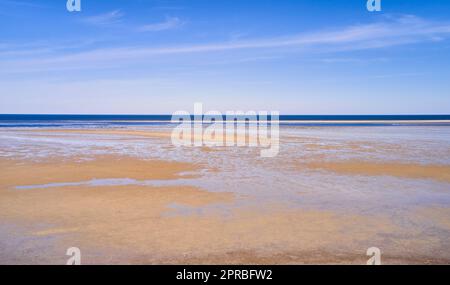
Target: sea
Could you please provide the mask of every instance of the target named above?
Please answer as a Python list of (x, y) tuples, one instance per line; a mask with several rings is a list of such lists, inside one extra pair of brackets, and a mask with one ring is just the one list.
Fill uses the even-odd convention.
[[(80, 128), (88, 127), (99, 128), (103, 127), (138, 126), (171, 125), (172, 115), (86, 115), (34, 114), (0, 114), (0, 128), (40, 128), (44, 127), (56, 128), (60, 127), (65, 128)], [(279, 118), (280, 125), (305, 126), (450, 126), (450, 115), (280, 115)]]

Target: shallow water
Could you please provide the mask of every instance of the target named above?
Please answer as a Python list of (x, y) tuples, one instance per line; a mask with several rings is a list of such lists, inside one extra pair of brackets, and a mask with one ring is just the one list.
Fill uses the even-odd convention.
[[(136, 180), (129, 177), (96, 179), (92, 177), (85, 181), (67, 181), (38, 185), (19, 184), (14, 186), (11, 191), (36, 193), (50, 188), (85, 189), (115, 186), (138, 186), (142, 190), (152, 191), (155, 186), (192, 186), (212, 192), (230, 192), (235, 195), (232, 201), (212, 203), (196, 207), (178, 204), (174, 202), (167, 205), (170, 210), (162, 213), (162, 217), (207, 217), (217, 213), (226, 219), (241, 209), (268, 209), (270, 217), (270, 206), (282, 205), (283, 209), (324, 211), (338, 214), (371, 217), (398, 228), (386, 230), (380, 229), (375, 238), (354, 246), (354, 251), (359, 252), (361, 247), (377, 245), (395, 255), (416, 257), (421, 262), (430, 256), (450, 260), (450, 253), (447, 246), (450, 239), (450, 230), (445, 224), (450, 206), (450, 181), (445, 173), (450, 165), (450, 126), (404, 126), (313, 126), (281, 125), (280, 130), (280, 153), (272, 158), (260, 157), (260, 147), (174, 147), (168, 135), (143, 136), (142, 134), (170, 134), (173, 124), (139, 126), (76, 127), (71, 126), (70, 130), (44, 127), (34, 128), (0, 128), (0, 158), (15, 158), (37, 161), (52, 159), (74, 161), (93, 159), (97, 156), (114, 154), (152, 160), (164, 160), (195, 163), (201, 167), (199, 171), (181, 173), (177, 179), (159, 180)], [(352, 240), (352, 231), (356, 233), (365, 228), (359, 221), (352, 226), (341, 229), (348, 232), (348, 241)], [(341, 165), (352, 165), (351, 172), (338, 171), (326, 165), (334, 163)], [(0, 232), (0, 238), (7, 248), (14, 235)], [(35, 237), (34, 241), (41, 243), (47, 249), (55, 242)], [(318, 236), (320, 240), (327, 241), (330, 237)], [(421, 246), (411, 248), (405, 244), (417, 244)], [(316, 164), (324, 168), (310, 167), (311, 163)], [(422, 176), (416, 169), (425, 171)], [(55, 254), (54, 261), (61, 259)], [(18, 263), (14, 258), (10, 263)]]
[[(275, 158), (261, 158), (259, 147), (222, 147), (205, 149), (201, 147), (174, 147), (167, 137), (146, 137), (130, 134), (102, 134), (101, 129), (95, 133), (49, 132), (47, 128), (35, 129), (14, 128), (0, 131), (0, 157), (19, 157), (36, 160), (48, 157), (92, 157), (96, 155), (115, 154), (125, 155), (147, 159), (159, 159), (195, 163), (205, 166), (204, 174), (197, 178), (181, 179), (173, 181), (135, 181), (128, 179), (85, 181), (80, 184), (97, 186), (108, 185), (191, 185), (215, 192), (233, 192), (242, 196), (250, 196), (258, 201), (283, 202), (295, 207), (318, 207), (328, 209), (363, 212), (389, 212), (411, 206), (450, 205), (450, 184), (444, 181), (430, 179), (384, 175), (344, 174), (326, 170), (303, 168), (302, 166), (311, 162), (332, 162), (361, 161), (383, 165), (391, 163), (427, 165), (450, 165), (450, 126), (373, 126), (305, 127), (289, 125), (280, 127), (280, 153)], [(135, 130), (153, 132), (170, 132), (173, 126), (169, 125), (153, 125), (142, 127), (123, 127), (119, 130)], [(17, 185), (19, 189), (59, 186), (72, 186), (80, 185), (68, 180), (65, 184), (51, 185)]]

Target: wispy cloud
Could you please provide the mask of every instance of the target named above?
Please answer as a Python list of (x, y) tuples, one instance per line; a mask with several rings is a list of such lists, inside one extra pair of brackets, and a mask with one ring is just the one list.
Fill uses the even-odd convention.
[(261, 39), (252, 39), (213, 43), (175, 46), (145, 47), (132, 47), (126, 46), (118, 48), (105, 48), (38, 59), (33, 60), (2, 62), (2, 69), (7, 71), (18, 70), (22, 71), (36, 69), (51, 68), (57, 68), (63, 65), (66, 69), (72, 67), (83, 69), (93, 68), (101, 64), (121, 64), (129, 62), (139, 62), (166, 55), (178, 55), (198, 53), (230, 52), (240, 50), (255, 50), (270, 51), (272, 55), (282, 54), (286, 56), (286, 51), (309, 53), (319, 51), (323, 53), (336, 53), (344, 51), (377, 49), (395, 46), (443, 40), (450, 38), (450, 23), (429, 21), (413, 16), (402, 16), (395, 19), (387, 18), (375, 23), (351, 26), (329, 31), (320, 31), (312, 33), (292, 35)]
[(83, 22), (87, 24), (99, 26), (105, 26), (119, 23), (124, 15), (120, 10), (115, 10), (106, 13), (92, 16), (83, 18), (82, 21)]
[[(206, 44), (149, 48), (129, 48), (109, 49), (106, 54), (111, 55), (116, 55), (120, 58), (131, 56), (147, 56), (156, 55), (222, 51), (244, 49), (266, 49), (288, 47), (316, 47), (320, 46), (331, 52), (335, 51), (371, 49), (388, 47), (396, 45), (407, 44), (428, 41), (435, 41), (438, 36), (441, 40), (450, 37), (450, 23), (439, 23), (431, 22), (412, 16), (403, 16), (396, 20), (371, 24), (353, 26), (332, 31), (323, 31), (312, 33), (261, 39), (243, 40), (228, 42)], [(95, 55), (99, 55), (105, 51), (93, 51), (85, 54), (90, 56)]]
[(27, 56), (46, 55), (44, 54), (50, 55), (58, 53), (62, 53), (66, 52), (75, 51), (81, 48), (86, 48), (102, 41), (101, 39), (97, 38), (93, 39), (75, 40), (59, 41), (49, 45), (49, 41), (31, 41), (20, 43), (4, 43), (0, 42), (0, 59), (4, 60), (9, 57), (21, 57), (23, 58)]
[(149, 24), (139, 27), (139, 31), (144, 32), (155, 32), (174, 29), (181, 27), (184, 23), (183, 21), (176, 17), (169, 17), (164, 21), (162, 22)]

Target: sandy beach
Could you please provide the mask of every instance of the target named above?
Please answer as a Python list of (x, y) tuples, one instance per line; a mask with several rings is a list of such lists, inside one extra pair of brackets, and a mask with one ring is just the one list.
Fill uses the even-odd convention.
[[(418, 127), (394, 133), (387, 129), (341, 129), (336, 134), (334, 129), (296, 128), (282, 128), (280, 156), (263, 160), (253, 148), (178, 148), (171, 145), (169, 129), (159, 128), (137, 129), (73, 129), (23, 129), (1, 130), (0, 175), (0, 264), (64, 264), (67, 259), (65, 252), (68, 247), (80, 247), (84, 264), (366, 264), (366, 249), (375, 245), (383, 251), (383, 264), (448, 264), (450, 260), (450, 175), (450, 165), (443, 154), (450, 153), (447, 128), (435, 127), (434, 137), (426, 136), (427, 145), (419, 149), (409, 139), (420, 140), (429, 129)], [(373, 134), (384, 134), (381, 138)]]
[[(0, 265), (181, 265), (177, 266), (150, 266), (146, 275), (155, 280), (211, 282), (229, 280), (303, 280), (303, 266), (271, 267), (277, 265), (450, 265), (450, 1), (368, 0), (324, 1), (317, 0), (211, 1), (151, 0), (120, 1), (56, 0), (0, 0)], [(362, 282), (382, 275), (362, 272), (363, 278), (347, 269), (334, 275), (306, 269), (316, 279), (346, 274)], [(220, 265), (205, 268), (188, 265)]]

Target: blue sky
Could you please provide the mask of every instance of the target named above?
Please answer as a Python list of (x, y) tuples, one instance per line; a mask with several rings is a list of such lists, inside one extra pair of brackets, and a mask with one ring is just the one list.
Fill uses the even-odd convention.
[(69, 13), (66, 9), (66, 0), (0, 0), (0, 113), (145, 114), (169, 114), (178, 110), (192, 111), (195, 102), (203, 102), (205, 110), (276, 110), (284, 114), (450, 114), (450, 0), (382, 0), (382, 11), (370, 13), (366, 8), (366, 0), (239, 0), (189, 0), (184, 1), (158, 0), (81, 0), (82, 11)]

